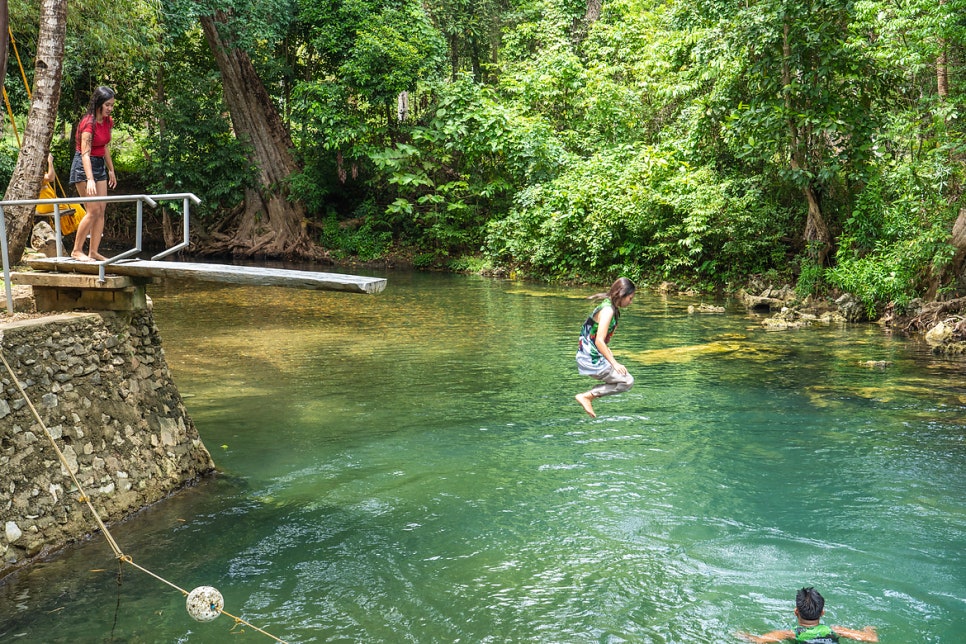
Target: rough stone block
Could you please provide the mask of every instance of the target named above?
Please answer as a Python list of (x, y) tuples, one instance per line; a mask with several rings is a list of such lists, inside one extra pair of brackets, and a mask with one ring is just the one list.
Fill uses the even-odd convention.
[[(188, 415), (160, 352), (146, 354), (144, 349), (161, 346), (149, 309), (120, 313), (69, 313), (0, 324), (0, 343), (18, 381), (24, 386), (48, 430), (54, 434), (67, 463), (92, 499), (99, 514), (110, 524), (166, 496), (193, 479), (213, 471), (213, 463)], [(0, 525), (5, 526), (0, 541), (0, 577), (39, 554), (54, 551), (97, 530), (85, 504), (76, 503), (79, 493), (50, 444), (49, 439), (14, 386), (10, 373), (0, 373), (0, 491)], [(169, 449), (154, 450), (139, 447), (155, 436), (147, 426), (168, 428), (154, 440), (172, 444)], [(144, 365), (148, 359), (160, 362), (160, 372), (132, 368), (132, 364)], [(130, 341), (145, 329), (150, 337), (138, 342)]]

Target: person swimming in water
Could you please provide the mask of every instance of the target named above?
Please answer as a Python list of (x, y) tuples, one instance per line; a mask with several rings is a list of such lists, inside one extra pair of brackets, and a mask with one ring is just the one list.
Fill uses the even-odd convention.
[(758, 636), (743, 632), (736, 633), (738, 636), (755, 643), (766, 643), (790, 641), (812, 644), (836, 644), (841, 638), (863, 642), (879, 642), (874, 627), (868, 626), (861, 631), (839, 626), (830, 626), (820, 623), (820, 619), (824, 612), (825, 601), (821, 594), (811, 586), (797, 591), (795, 613), (799, 625), (793, 629), (772, 631)]

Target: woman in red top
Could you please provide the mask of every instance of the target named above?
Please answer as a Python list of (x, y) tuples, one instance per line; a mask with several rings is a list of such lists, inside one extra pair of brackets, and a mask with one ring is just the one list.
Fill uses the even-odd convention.
[[(74, 184), (79, 196), (106, 196), (108, 187), (115, 188), (117, 183), (109, 147), (113, 125), (111, 114), (115, 104), (115, 92), (110, 88), (101, 85), (93, 92), (87, 112), (78, 124), (76, 135), (76, 151), (71, 165), (70, 182)], [(87, 204), (87, 213), (78, 226), (73, 249), (71, 254), (72, 258), (82, 261), (104, 260), (98, 249), (104, 231), (106, 202), (92, 202)], [(89, 234), (90, 238), (89, 252), (85, 254), (82, 247)]]

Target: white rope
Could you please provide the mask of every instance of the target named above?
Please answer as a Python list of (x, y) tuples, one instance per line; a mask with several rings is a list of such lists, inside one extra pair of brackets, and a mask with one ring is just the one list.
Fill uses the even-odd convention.
[[(114, 553), (117, 559), (124, 562), (182, 593), (186, 597), (191, 594), (186, 590), (143, 567), (135, 563), (130, 556), (124, 554), (95, 509), (89, 497), (72, 471), (67, 460), (59, 448), (55, 440), (21, 385), (20, 381), (6, 360), (0, 345), (0, 358), (18, 390), (55, 451), (64, 469), (70, 476), (79, 493), (79, 500), (86, 503), (98, 526)], [(235, 621), (235, 626), (242, 624), (283, 644), (288, 644), (283, 640), (239, 617), (233, 615), (224, 610), (221, 606), (211, 603), (209, 608), (227, 616)], [(0, 344), (3, 338), (3, 333), (0, 329)]]

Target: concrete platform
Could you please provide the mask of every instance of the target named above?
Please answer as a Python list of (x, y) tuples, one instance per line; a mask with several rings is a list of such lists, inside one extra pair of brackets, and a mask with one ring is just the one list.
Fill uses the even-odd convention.
[(34, 301), (37, 312), (53, 312), (72, 311), (80, 309), (110, 311), (127, 311), (144, 309), (147, 303), (145, 286), (150, 283), (157, 283), (158, 279), (123, 276), (107, 276), (104, 282), (99, 282), (97, 276), (79, 274), (35, 272), (12, 272), (10, 276), (12, 285), (28, 285), (32, 287)]

